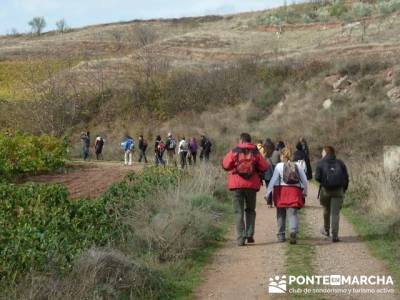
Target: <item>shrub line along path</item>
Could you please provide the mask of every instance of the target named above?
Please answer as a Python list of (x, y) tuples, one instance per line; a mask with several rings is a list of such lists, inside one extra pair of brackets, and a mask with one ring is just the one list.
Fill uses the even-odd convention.
[[(256, 221), (255, 244), (242, 247), (237, 246), (233, 225), (229, 233), (227, 242), (214, 256), (212, 263), (207, 267), (204, 273), (204, 281), (195, 292), (196, 299), (225, 299), (229, 300), (266, 299), (290, 299), (290, 295), (269, 295), (267, 288), (269, 278), (278, 275), (283, 275), (287, 273), (285, 256), (288, 243), (277, 243), (276, 232), (276, 209), (268, 209), (263, 198), (266, 188), (262, 188), (257, 197), (257, 216)], [(305, 221), (311, 230), (311, 237), (309, 242), (315, 247), (315, 256), (311, 265), (316, 275), (389, 275), (383, 263), (369, 253), (367, 246), (355, 232), (342, 213), (340, 223), (340, 235), (343, 242), (333, 243), (321, 236), (320, 231), (323, 223), (322, 214), (322, 209), (317, 198), (318, 189), (314, 184), (310, 184), (309, 195), (307, 199), (305, 211)], [(388, 294), (384, 295), (372, 294), (335, 295), (319, 294), (324, 299), (399, 299), (398, 295)], [(359, 286), (365, 288), (388, 288), (392, 286), (381, 286)], [(300, 222), (300, 231), (303, 224)]]

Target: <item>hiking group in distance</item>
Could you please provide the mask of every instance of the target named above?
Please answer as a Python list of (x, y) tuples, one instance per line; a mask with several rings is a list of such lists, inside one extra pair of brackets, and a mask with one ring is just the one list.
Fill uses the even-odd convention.
[[(195, 165), (197, 162), (197, 155), (200, 148), (200, 153), (199, 157), (201, 161), (209, 161), (212, 147), (212, 143), (206, 135), (201, 135), (200, 144), (194, 136), (188, 140), (183, 136), (179, 139), (179, 143), (170, 132), (165, 141), (158, 134), (154, 143), (154, 161), (156, 165), (173, 165), (178, 166), (178, 162), (179, 160), (179, 165), (182, 169), (189, 165)], [(133, 162), (133, 154), (136, 149), (136, 142), (131, 136), (126, 135), (120, 145), (122, 150), (124, 153), (124, 164), (127, 166), (131, 166)], [(149, 163), (146, 155), (148, 147), (148, 142), (141, 134), (138, 139), (138, 143), (137, 147), (139, 151), (139, 155), (138, 162)], [(85, 132), (80, 135), (82, 146), (82, 156), (84, 160), (88, 160), (90, 151), (90, 132)], [(101, 136), (97, 136), (94, 148), (97, 160), (101, 160), (103, 158), (102, 154), (105, 141)], [(166, 152), (166, 158), (164, 156)]]
[[(228, 187), (234, 194), (234, 204), (236, 224), (237, 242), (239, 246), (243, 246), (247, 243), (254, 243), (255, 222), (256, 214), (256, 195), (264, 181), (268, 189), (264, 198), (269, 208), (276, 207), (277, 223), (277, 234), (278, 242), (286, 242), (286, 220), (288, 218), (290, 239), (290, 244), (296, 244), (299, 224), (298, 210), (305, 206), (308, 190), (308, 182), (312, 177), (312, 173), (309, 148), (305, 139), (301, 138), (296, 145), (296, 151), (282, 141), (278, 142), (276, 147), (269, 137), (265, 142), (259, 141), (257, 145), (253, 144), (250, 134), (242, 132), (238, 145), (227, 153), (223, 160), (223, 168), (229, 172), (228, 179)], [(321, 154), (322, 159), (317, 163), (314, 178), (320, 184), (318, 197), (323, 208), (324, 223), (320, 233), (326, 237), (331, 237), (332, 242), (339, 242), (339, 219), (344, 197), (349, 185), (349, 178), (346, 166), (342, 161), (336, 158), (335, 150), (333, 146), (328, 145), (323, 147)]]

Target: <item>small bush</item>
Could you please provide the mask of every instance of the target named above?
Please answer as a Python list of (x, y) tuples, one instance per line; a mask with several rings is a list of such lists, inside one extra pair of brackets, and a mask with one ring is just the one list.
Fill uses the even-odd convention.
[(285, 92), (280, 88), (276, 86), (274, 86), (267, 89), (265, 95), (259, 99), (255, 100), (255, 104), (257, 108), (263, 112), (267, 112), (272, 110), (276, 104), (278, 104), (283, 98), (285, 94)]
[(330, 16), (335, 17), (340, 17), (345, 13), (348, 11), (345, 1), (341, 0), (335, 0), (333, 4), (329, 7), (329, 10)]
[(66, 158), (66, 145), (60, 140), (47, 136), (36, 136), (20, 133), (14, 134), (0, 134), (0, 177), (4, 177), (9, 179), (18, 176), (28, 174), (36, 174), (40, 172), (46, 172), (58, 169), (64, 166)]
[(384, 114), (386, 109), (386, 107), (384, 103), (376, 103), (367, 108), (367, 113), (368, 117), (372, 118), (373, 119)]

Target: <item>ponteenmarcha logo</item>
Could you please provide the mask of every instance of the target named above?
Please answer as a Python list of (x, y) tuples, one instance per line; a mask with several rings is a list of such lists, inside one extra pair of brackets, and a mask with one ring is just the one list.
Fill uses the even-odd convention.
[(281, 293), (286, 293), (287, 289), (287, 285), (286, 276), (284, 275), (282, 276), (276, 276), (273, 278), (271, 278), (269, 279), (268, 292), (272, 294)]
[[(301, 292), (303, 288), (290, 288), (294, 285), (298, 287), (305, 286), (312, 287), (314, 288), (306, 288), (308, 294), (316, 291), (322, 292), (324, 291), (320, 286), (331, 286), (328, 293), (373, 293), (393, 293), (394, 289), (393, 290), (394, 283), (391, 276), (379, 275), (361, 275), (357, 276), (351, 275), (324, 275), (300, 276), (285, 275), (281, 276), (269, 277), (268, 290), (269, 294), (280, 294), (288, 292), (290, 293)], [(356, 288), (348, 289), (345, 288), (352, 286), (362, 286), (358, 289)]]

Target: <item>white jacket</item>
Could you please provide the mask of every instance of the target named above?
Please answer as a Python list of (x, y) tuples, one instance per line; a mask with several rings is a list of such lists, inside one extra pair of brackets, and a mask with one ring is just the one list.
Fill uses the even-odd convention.
[[(179, 142), (178, 149), (178, 154), (180, 154), (182, 152), (188, 152), (189, 150), (189, 144), (186, 140), (182, 140)], [(182, 148), (185, 143), (187, 144), (187, 148), (188, 149), (184, 150)]]
[(297, 186), (303, 189), (303, 194), (307, 194), (308, 185), (308, 181), (305, 173), (300, 164), (296, 162), (297, 168), (300, 178), (300, 183), (291, 185), (287, 184), (283, 181), (283, 173), (284, 163), (280, 161), (275, 167), (273, 175), (269, 183), (267, 190), (267, 195), (268, 195), (273, 191), (273, 187), (276, 186)]

